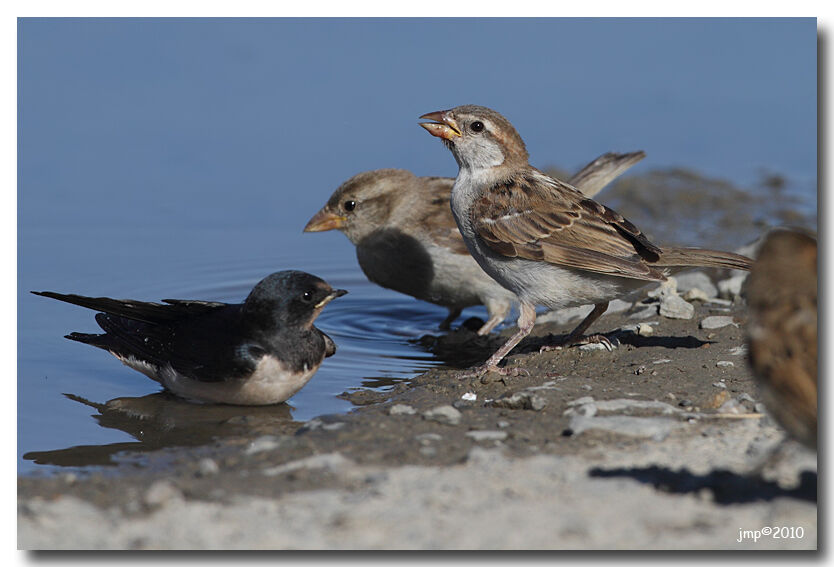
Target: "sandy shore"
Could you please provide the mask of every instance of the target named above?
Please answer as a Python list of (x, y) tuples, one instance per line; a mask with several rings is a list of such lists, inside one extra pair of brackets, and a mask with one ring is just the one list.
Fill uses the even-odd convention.
[[(25, 549), (809, 549), (817, 548), (816, 455), (791, 442), (781, 443), (785, 435), (765, 411), (746, 361), (744, 342), (745, 309), (740, 302), (691, 300), (692, 318), (680, 319), (659, 315), (657, 300), (642, 296), (594, 324), (597, 331), (614, 331), (620, 345), (612, 351), (583, 347), (539, 353), (539, 347), (572, 327), (562, 316), (538, 326), (507, 361), (527, 371), (523, 376), (489, 383), (458, 378), (452, 369), (433, 370), (387, 392), (357, 390), (344, 395), (357, 405), (354, 412), (297, 423), (275, 408), (232, 415), (222, 408), (194, 410), (163, 396), (111, 402), (98, 408), (102, 424), (127, 430), (156, 450), (119, 453), (119, 465), (86, 473), (19, 478), (18, 545)], [(425, 344), (454, 367), (484, 358), (503, 337), (479, 338), (463, 328), (447, 337), (424, 337)], [(43, 455), (41, 460), (72, 459), (73, 455)]]

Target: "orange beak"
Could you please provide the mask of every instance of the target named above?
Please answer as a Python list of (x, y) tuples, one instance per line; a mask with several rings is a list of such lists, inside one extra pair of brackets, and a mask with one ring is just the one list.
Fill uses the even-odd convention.
[(337, 215), (323, 208), (310, 219), (302, 232), (314, 232), (327, 231), (341, 228), (347, 217)]
[(432, 135), (450, 141), (457, 137), (461, 137), (461, 131), (456, 122), (451, 116), (448, 111), (438, 111), (425, 114), (419, 118), (431, 120), (434, 122), (428, 123), (420, 123), (420, 125)]

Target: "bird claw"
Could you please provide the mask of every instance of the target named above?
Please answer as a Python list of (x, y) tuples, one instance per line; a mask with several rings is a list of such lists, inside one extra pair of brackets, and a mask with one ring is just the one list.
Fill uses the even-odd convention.
[(596, 334), (594, 335), (584, 336), (572, 341), (566, 340), (561, 343), (553, 345), (545, 345), (540, 348), (538, 352), (542, 353), (556, 350), (560, 350), (566, 347), (580, 346), (590, 344), (602, 344), (609, 352), (613, 351), (616, 347), (615, 343), (610, 340), (607, 336), (600, 334)]
[(586, 336), (573, 343), (571, 346), (579, 346), (587, 344), (600, 344), (604, 346), (609, 352), (613, 351), (616, 347), (614, 343), (607, 336), (600, 334), (596, 334), (594, 335)]

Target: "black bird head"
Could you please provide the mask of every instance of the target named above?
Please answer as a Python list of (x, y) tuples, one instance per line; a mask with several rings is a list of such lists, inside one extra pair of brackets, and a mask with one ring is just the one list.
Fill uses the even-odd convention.
[(271, 274), (259, 282), (250, 292), (243, 305), (242, 313), (247, 321), (264, 329), (283, 328), (289, 326), (309, 328), (326, 304), (332, 300), (347, 293), (347, 290), (333, 289), (326, 281), (305, 272), (294, 270), (288, 270)]

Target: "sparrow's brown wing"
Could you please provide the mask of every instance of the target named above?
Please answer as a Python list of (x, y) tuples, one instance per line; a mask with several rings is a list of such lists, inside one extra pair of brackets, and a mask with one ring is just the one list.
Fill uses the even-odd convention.
[(421, 187), (425, 194), (424, 198), (427, 205), (416, 220), (419, 226), (428, 232), (434, 242), (449, 249), (456, 254), (469, 255), (467, 247), (451, 213), (450, 202), (451, 191), (455, 180), (451, 178), (434, 177), (432, 178), (420, 178), (424, 182)]
[(546, 176), (536, 170), (529, 170), (485, 189), (475, 203), (471, 211), (473, 225), (478, 235), (495, 252), (510, 257), (517, 257), (600, 273), (653, 281), (665, 280), (663, 273), (648, 264), (658, 261), (661, 250), (647, 239), (638, 228), (614, 211), (586, 197), (571, 186)]

